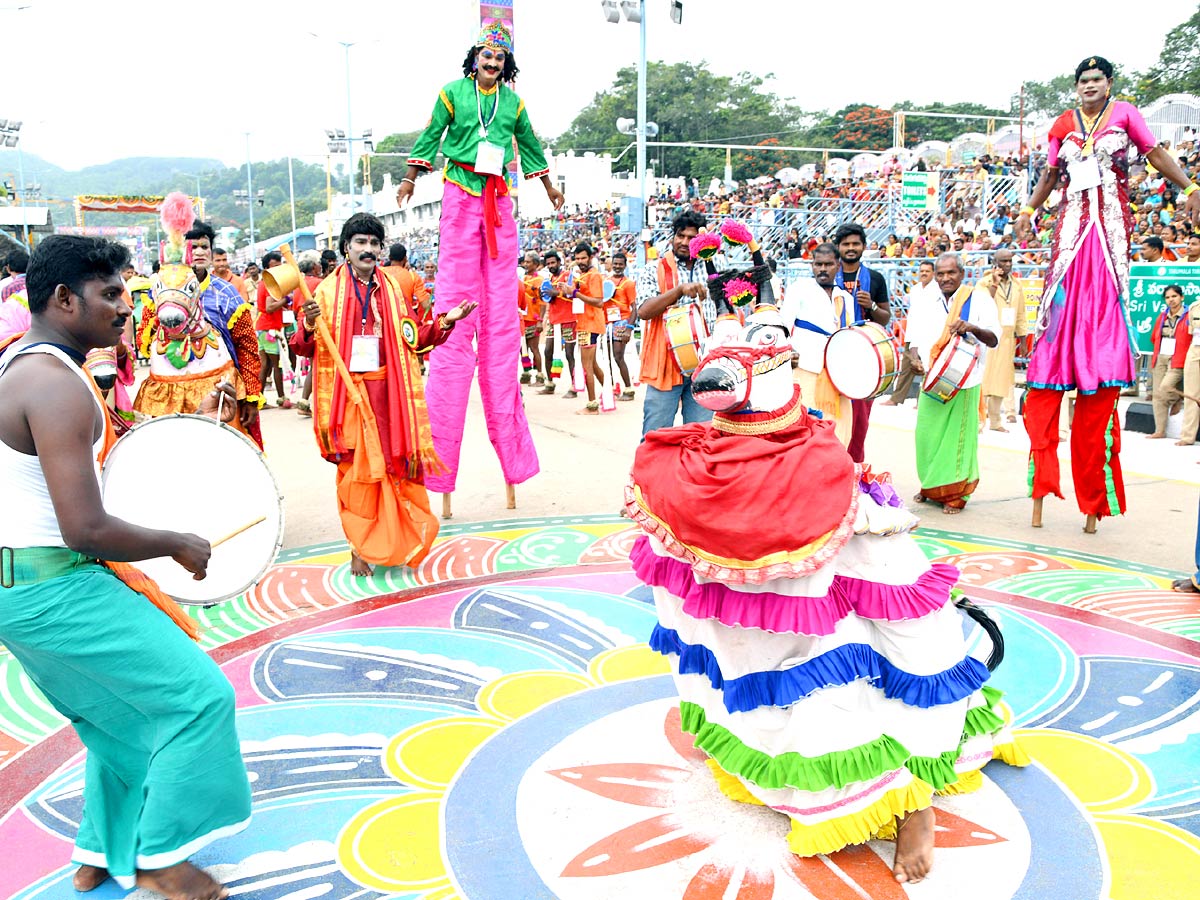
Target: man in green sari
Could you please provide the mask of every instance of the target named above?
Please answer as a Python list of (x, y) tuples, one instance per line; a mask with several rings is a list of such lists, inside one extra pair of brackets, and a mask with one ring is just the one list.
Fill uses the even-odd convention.
[(995, 302), (988, 291), (963, 284), (965, 271), (958, 255), (949, 252), (938, 258), (934, 274), (940, 291), (923, 294), (910, 311), (907, 332), (909, 343), (917, 349), (927, 373), (934, 371), (934, 361), (956, 341), (979, 344), (980, 357), (963, 379), (953, 379), (962, 387), (944, 402), (937, 395), (923, 391), (919, 398), (916, 431), (916, 458), (921, 487), (915, 501), (940, 503), (946, 515), (960, 513), (979, 482), (978, 447), (981, 385), (987, 348), (995, 347), (1000, 329)]

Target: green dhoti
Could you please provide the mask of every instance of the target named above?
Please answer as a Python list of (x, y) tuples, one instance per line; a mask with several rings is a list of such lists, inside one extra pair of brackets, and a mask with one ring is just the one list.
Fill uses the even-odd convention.
[(133, 888), (137, 869), (160, 869), (182, 862), (210, 842), (245, 828), (250, 818), (250, 790), (235, 727), (235, 691), (216, 664), (163, 613), (101, 565), (62, 548), (16, 550), (17, 559), (5, 583), (16, 580), (13, 587), (0, 588), (0, 638), (52, 705), (71, 722), (86, 748), (84, 808), (72, 861), (105, 868), (123, 888)]
[(967, 498), (977, 487), (979, 478), (978, 443), (980, 385), (961, 391), (948, 402), (944, 404), (924, 393), (919, 396), (915, 438), (916, 462), (923, 498), (954, 508), (965, 508)]

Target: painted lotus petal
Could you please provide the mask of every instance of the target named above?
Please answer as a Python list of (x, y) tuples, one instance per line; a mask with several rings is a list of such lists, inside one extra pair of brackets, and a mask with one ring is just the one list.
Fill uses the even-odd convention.
[[(908, 895), (894, 877), (889, 865), (865, 845), (847, 847), (827, 857), (812, 857), (804, 858), (788, 855), (787, 866), (800, 883), (815, 896), (827, 900), (861, 900), (865, 896), (875, 900), (907, 900)], [(833, 870), (840, 870), (842, 877)], [(859, 887), (854, 887), (848, 881)]]
[(607, 836), (586, 849), (574, 858), (562, 872), (562, 877), (605, 877), (655, 867), (679, 860), (706, 849), (712, 845), (713, 838), (683, 831), (683, 827), (673, 814), (665, 814), (635, 824)]
[[(681, 900), (724, 900), (736, 874), (734, 867), (726, 864), (719, 865), (709, 862), (699, 870), (688, 885)], [(774, 896), (774, 875), (771, 871), (759, 872), (745, 870), (742, 875), (734, 900), (771, 900)]]
[(346, 601), (334, 589), (332, 583), (333, 565), (281, 565), (271, 568), (267, 573), (250, 591), (247, 598), (249, 608), (271, 622), (278, 622), (304, 615), (314, 610), (335, 606)]
[(442, 584), (453, 580), (473, 578), (491, 574), (497, 571), (497, 557), (505, 543), (496, 539), (477, 536), (458, 536), (437, 544), (417, 569), (416, 574), (419, 581), (426, 584)]
[(664, 734), (671, 746), (683, 759), (701, 764), (705, 764), (708, 758), (707, 754), (694, 746), (694, 736), (683, 733), (681, 725), (681, 713), (678, 706), (672, 706), (664, 719)]
[(971, 821), (939, 808), (935, 808), (935, 846), (941, 848), (961, 848), (990, 845), (1008, 841), (1005, 837), (998, 835)]
[(1058, 560), (1035, 553), (1014, 550), (1010, 552), (994, 552), (964, 553), (941, 557), (933, 561), (957, 566), (961, 572), (960, 581), (965, 584), (985, 585), (1003, 578), (1030, 573), (1069, 569), (1067, 565)]
[(675, 785), (688, 779), (694, 774), (691, 770), (645, 763), (610, 763), (555, 770), (547, 773), (567, 783), (605, 798), (636, 806), (669, 809), (676, 804)]

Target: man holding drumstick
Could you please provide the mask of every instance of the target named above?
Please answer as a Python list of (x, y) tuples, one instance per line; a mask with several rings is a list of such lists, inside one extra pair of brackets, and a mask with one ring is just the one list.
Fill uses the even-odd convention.
[[(119, 271), (130, 257), (123, 245), (87, 237), (56, 235), (42, 239), (28, 270), (31, 329), (0, 354), (0, 506), (9, 514), (0, 519), (0, 638), (52, 705), (70, 721), (87, 749), (83, 815), (72, 857), (80, 866), (74, 877), (75, 889), (89, 892), (111, 876), (124, 888), (143, 887), (176, 900), (215, 900), (226, 895), (221, 885), (186, 860), (210, 842), (242, 830), (250, 819), (250, 790), (234, 723), (234, 690), (217, 666), (192, 640), (196, 627), (154, 585), (123, 562), (170, 556), (201, 580), (210, 559), (210, 542), (195, 535), (140, 528), (105, 513), (96, 465), (113, 438), (96, 387), (80, 366), (88, 349), (114, 345), (131, 313)], [(211, 413), (217, 404), (210, 395), (198, 412)]]
[[(923, 391), (919, 398), (916, 431), (916, 462), (922, 488), (915, 498), (917, 502), (929, 501), (941, 504), (946, 515), (961, 513), (979, 481), (978, 444), (982, 366), (976, 365), (950, 400), (943, 403)], [(916, 348), (927, 373), (945, 348), (959, 336), (969, 335), (987, 347), (995, 348), (1000, 327), (995, 303), (986, 287), (972, 288), (963, 284), (965, 272), (960, 257), (954, 253), (944, 253), (935, 264), (935, 276), (940, 292), (923, 294), (920, 305), (910, 309), (907, 333), (909, 342)]]

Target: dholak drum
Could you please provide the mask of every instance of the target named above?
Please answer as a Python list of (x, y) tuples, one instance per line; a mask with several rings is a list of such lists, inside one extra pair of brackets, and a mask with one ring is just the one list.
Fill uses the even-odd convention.
[(923, 392), (939, 402), (946, 403), (953, 399), (963, 387), (969, 377), (980, 364), (983, 354), (983, 346), (971, 333), (953, 337), (931, 365), (922, 386)]
[(899, 345), (888, 330), (874, 322), (865, 322), (834, 331), (826, 344), (825, 365), (832, 383), (843, 396), (858, 400), (874, 398), (890, 390), (899, 369), (901, 354)]
[(709, 336), (708, 329), (698, 304), (689, 304), (685, 306), (676, 306), (667, 310), (663, 315), (664, 326), (673, 355), (683, 375), (689, 375), (698, 367), (702, 353), (702, 344)]
[(214, 542), (252, 521), (265, 516), (265, 520), (213, 548), (205, 579), (198, 581), (172, 558), (162, 557), (136, 562), (137, 567), (155, 580), (164, 592), (185, 605), (211, 605), (237, 596), (256, 584), (273, 562), (282, 542), (284, 522), (282, 495), (258, 448), (243, 434), (208, 417), (178, 414), (157, 418), (135, 426), (113, 446), (102, 468), (102, 495), (107, 513), (143, 527), (193, 533)]

